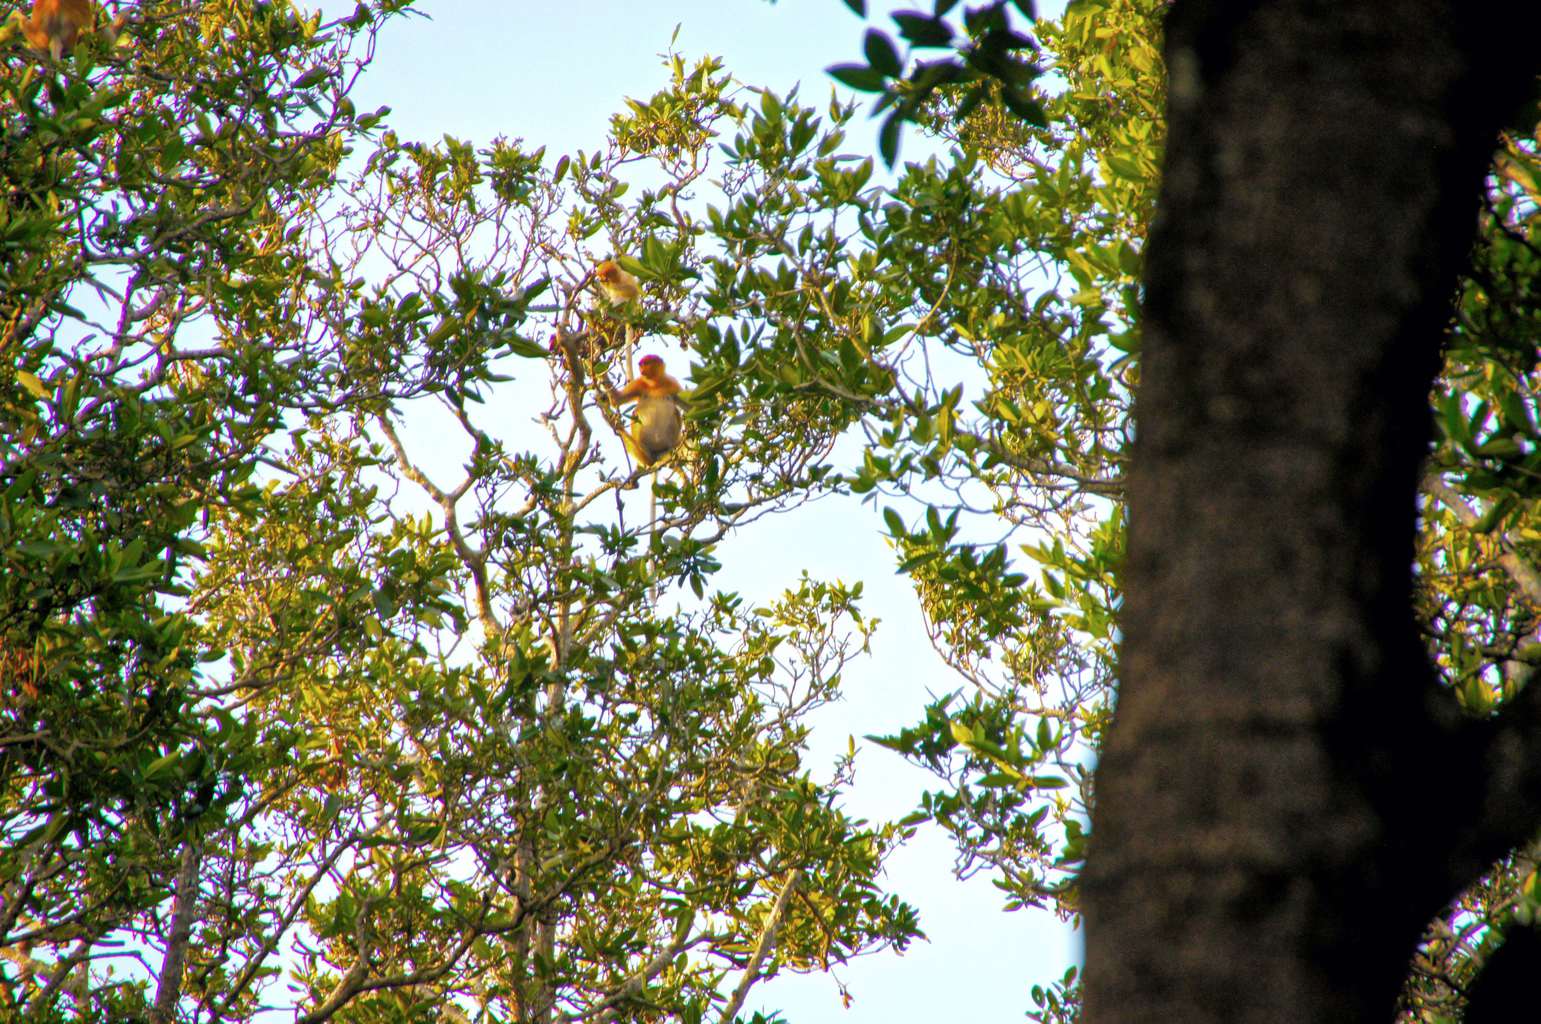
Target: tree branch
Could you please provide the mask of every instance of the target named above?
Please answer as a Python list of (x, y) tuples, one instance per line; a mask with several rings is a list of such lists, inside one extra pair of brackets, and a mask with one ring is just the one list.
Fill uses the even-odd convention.
[(745, 974), (719, 1018), (722, 1024), (732, 1024), (753, 985), (759, 980), (764, 963), (774, 948), (783, 918), (791, 897), (801, 882), (801, 870), (793, 869), (765, 920), (759, 940), (746, 968)]
[(150, 1017), (151, 1024), (171, 1024), (180, 998), (185, 961), (196, 913), (201, 849), (199, 840), (189, 837), (183, 850), (179, 872), (176, 878), (172, 923), (162, 964), (155, 1002)]

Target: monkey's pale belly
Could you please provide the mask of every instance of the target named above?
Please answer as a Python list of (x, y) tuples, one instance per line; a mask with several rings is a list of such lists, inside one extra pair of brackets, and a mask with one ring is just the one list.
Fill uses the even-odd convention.
[(643, 425), (638, 437), (638, 443), (649, 460), (654, 461), (660, 458), (676, 445), (680, 436), (680, 423), (676, 417), (664, 417), (662, 421)]

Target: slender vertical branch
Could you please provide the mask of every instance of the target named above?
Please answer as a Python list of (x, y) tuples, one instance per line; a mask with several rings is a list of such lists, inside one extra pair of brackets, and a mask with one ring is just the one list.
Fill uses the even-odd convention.
[(171, 1024), (181, 992), (183, 973), (197, 907), (201, 845), (198, 840), (189, 838), (183, 850), (175, 887), (172, 922), (161, 969), (155, 1002), (150, 1016), (151, 1024)]
[(742, 1007), (752, 986), (760, 979), (764, 963), (774, 949), (787, 906), (801, 881), (801, 871), (794, 869), (790, 874), (768, 915), (762, 929), (758, 943), (746, 967), (745, 973), (719, 1018), (723, 1024), (731, 1024)]

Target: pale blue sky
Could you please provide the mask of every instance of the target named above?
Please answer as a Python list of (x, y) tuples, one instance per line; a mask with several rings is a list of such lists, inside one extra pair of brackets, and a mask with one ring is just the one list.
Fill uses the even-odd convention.
[[(823, 67), (859, 59), (863, 24), (838, 0), (688, 0), (660, 3), (590, 0), (515, 5), (491, 0), (424, 0), (421, 9), (431, 17), (397, 20), (382, 37), (377, 59), (354, 98), (361, 110), (392, 106), (391, 123), (403, 137), (433, 141), (446, 132), (480, 145), (498, 134), (547, 146), (548, 157), (601, 147), (610, 117), (624, 96), (649, 96), (667, 81), (659, 60), (679, 24), (675, 49), (688, 60), (715, 54), (741, 82), (784, 92), (800, 81), (802, 98), (820, 108), (827, 102), (832, 84)], [(855, 1001), (843, 1010), (835, 984), (825, 976), (782, 979), (757, 988), (748, 1008), (781, 1009), (791, 1022), (839, 1021), (848, 1024), (967, 1020), (984, 1024), (1020, 1021), (1032, 983), (1053, 980), (1069, 965), (1078, 939), (1046, 913), (1002, 913), (1000, 895), (984, 878), (960, 884), (950, 876), (952, 846), (940, 835), (924, 833), (894, 860), (887, 883), (920, 909), (929, 940), (904, 954), (868, 957), (838, 972)], [(866, 611), (883, 619), (872, 656), (847, 675), (847, 699), (818, 718), (813, 764), (827, 764), (851, 736), (891, 732), (918, 719), (929, 694), (948, 692), (959, 686), (928, 646), (915, 602), (878, 530), (876, 514), (848, 499), (837, 499), (758, 524), (719, 552), (725, 567), (717, 585), (762, 600), (793, 584), (802, 568), (817, 576), (867, 581)], [(872, 817), (896, 817), (909, 811), (929, 777), (907, 767), (892, 753), (864, 743), (848, 811)], [(875, 153), (876, 124), (864, 118), (854, 125), (845, 148)]]
[(676, 24), (681, 27), (675, 46), (687, 59), (706, 54), (721, 56), (739, 80), (783, 92), (801, 80), (804, 98), (822, 105), (833, 83), (821, 70), (830, 63), (860, 59), (861, 22), (838, 0), (684, 0), (661, 3), (590, 0), (515, 5), (484, 0), (427, 0), (419, 6), (431, 17), (397, 24), (382, 41), (376, 66), (359, 98), (360, 109), (387, 102), (398, 115), (393, 119), (413, 136), (431, 137), (445, 133), (482, 140), (501, 134), (547, 145), (550, 153), (596, 148), (623, 95), (647, 96), (666, 83), (658, 56), (667, 50)]

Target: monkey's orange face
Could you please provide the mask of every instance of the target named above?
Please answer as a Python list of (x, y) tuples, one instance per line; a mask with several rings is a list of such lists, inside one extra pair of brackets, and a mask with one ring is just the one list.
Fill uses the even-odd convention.
[(664, 374), (664, 362), (660, 357), (650, 355), (642, 358), (639, 363), (639, 368), (642, 375), (650, 379), (655, 380)]

